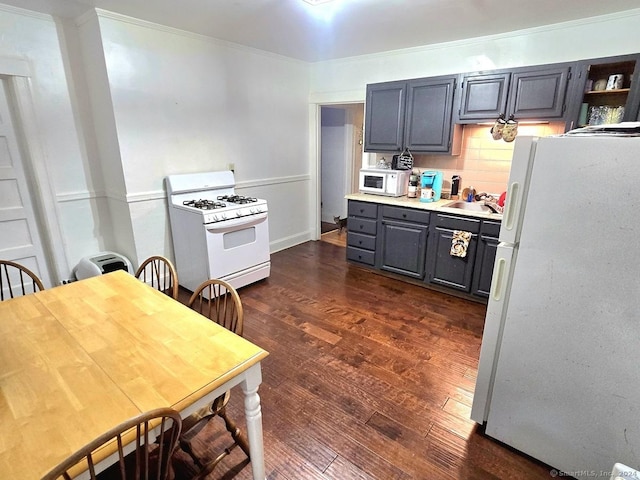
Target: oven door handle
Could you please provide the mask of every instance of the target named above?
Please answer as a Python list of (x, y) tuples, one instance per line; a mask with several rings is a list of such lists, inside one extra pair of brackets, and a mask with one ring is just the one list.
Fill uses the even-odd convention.
[(252, 215), (249, 217), (240, 217), (235, 219), (227, 220), (217, 223), (206, 224), (205, 226), (207, 231), (214, 233), (224, 233), (254, 226), (262, 222), (267, 219), (268, 212), (263, 212), (263, 213)]

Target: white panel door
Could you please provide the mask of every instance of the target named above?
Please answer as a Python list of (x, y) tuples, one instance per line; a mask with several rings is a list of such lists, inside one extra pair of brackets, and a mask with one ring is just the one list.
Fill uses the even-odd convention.
[(19, 150), (7, 94), (7, 85), (5, 80), (0, 80), (0, 258), (17, 262), (24, 265), (38, 275), (42, 280), (46, 287), (50, 287), (50, 277), (45, 258), (25, 173), (25, 168)]

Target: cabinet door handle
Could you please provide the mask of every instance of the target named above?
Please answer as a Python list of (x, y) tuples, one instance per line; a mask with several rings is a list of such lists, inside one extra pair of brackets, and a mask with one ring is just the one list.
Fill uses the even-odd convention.
[(406, 212), (405, 214), (404, 212), (402, 216), (404, 217), (402, 218), (404, 218), (408, 217), (407, 216)]

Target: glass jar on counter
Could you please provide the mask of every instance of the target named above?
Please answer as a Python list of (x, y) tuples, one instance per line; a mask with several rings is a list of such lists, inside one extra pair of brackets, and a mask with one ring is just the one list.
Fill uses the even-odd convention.
[(411, 174), (409, 178), (408, 190), (407, 195), (408, 198), (416, 198), (417, 196), (417, 192), (419, 180), (419, 176), (414, 174)]

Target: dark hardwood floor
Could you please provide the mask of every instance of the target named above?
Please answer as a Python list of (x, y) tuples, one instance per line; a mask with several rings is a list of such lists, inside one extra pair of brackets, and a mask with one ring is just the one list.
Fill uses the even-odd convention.
[[(263, 383), (259, 391), (262, 403), (266, 470), (268, 480), (435, 479), (549, 479), (549, 468), (483, 435), (469, 418), (486, 306), (364, 271), (346, 263), (344, 248), (325, 242), (310, 242), (273, 254), (270, 278), (238, 290), (245, 309), (245, 337), (271, 352), (263, 363)], [(236, 448), (208, 478), (251, 479), (251, 467), (241, 450)], [(220, 420), (207, 427), (197, 447), (203, 456), (229, 442)], [(229, 411), (241, 426), (244, 422), (242, 393), (237, 387), (230, 398)], [(176, 462), (176, 476), (184, 475), (186, 462)], [(183, 301), (189, 295), (181, 291)]]

